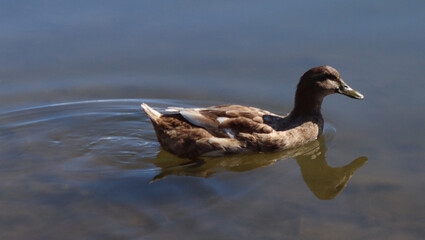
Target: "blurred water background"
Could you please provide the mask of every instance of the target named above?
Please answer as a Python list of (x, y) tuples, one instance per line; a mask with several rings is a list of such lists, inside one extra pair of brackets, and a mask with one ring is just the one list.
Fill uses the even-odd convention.
[[(77, 1), (0, 1), (0, 239), (7, 239), (217, 239), (422, 239), (425, 234), (425, 131), (424, 92), (425, 86), (425, 1), (208, 1)], [(284, 114), (291, 110), (296, 85), (301, 74), (318, 64), (334, 66), (349, 85), (365, 95), (365, 100), (357, 101), (338, 95), (326, 97), (323, 108), (327, 129), (325, 138), (304, 149), (304, 155), (262, 155), (210, 161), (211, 165), (176, 167), (186, 162), (161, 151), (149, 121), (139, 109), (139, 104), (144, 101), (161, 110), (168, 105), (193, 107), (233, 103), (251, 105)], [(149, 183), (158, 174), (166, 175), (164, 179)]]

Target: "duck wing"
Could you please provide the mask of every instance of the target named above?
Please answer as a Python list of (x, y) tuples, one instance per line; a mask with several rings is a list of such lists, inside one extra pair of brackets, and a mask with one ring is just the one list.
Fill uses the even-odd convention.
[(272, 127), (265, 123), (262, 116), (267, 115), (279, 116), (264, 110), (252, 107), (248, 107), (239, 105), (220, 105), (206, 108), (170, 108), (165, 111), (170, 112), (177, 112), (183, 116), (185, 120), (186, 120), (193, 125), (204, 128), (210, 132), (225, 131), (230, 138), (234, 138), (237, 133), (270, 133), (274, 131)]

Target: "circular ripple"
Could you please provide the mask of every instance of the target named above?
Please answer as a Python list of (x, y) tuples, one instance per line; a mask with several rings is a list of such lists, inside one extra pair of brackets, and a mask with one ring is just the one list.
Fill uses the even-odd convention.
[[(1, 169), (6, 170), (37, 167), (47, 167), (43, 164), (48, 164), (49, 169), (55, 166), (63, 166), (59, 169), (77, 170), (84, 172), (88, 170), (94, 171), (115, 168), (148, 168), (153, 166), (149, 163), (156, 157), (159, 147), (150, 122), (140, 109), (140, 102), (147, 102), (159, 108), (170, 105), (186, 107), (190, 105), (181, 101), (159, 100), (125, 99), (127, 100), (101, 100), (56, 104), (24, 109), (0, 114), (0, 138), (8, 147), (1, 150), (0, 154), (5, 160), (1, 162)], [(75, 162), (80, 162), (80, 169), (76, 166)], [(17, 157), (20, 161), (11, 161)]]

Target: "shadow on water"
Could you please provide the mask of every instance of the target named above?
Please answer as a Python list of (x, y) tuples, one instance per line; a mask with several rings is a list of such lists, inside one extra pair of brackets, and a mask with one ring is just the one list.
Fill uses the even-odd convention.
[(290, 158), (295, 158), (300, 168), (304, 181), (317, 198), (324, 200), (329, 200), (333, 199), (342, 192), (355, 172), (367, 162), (367, 157), (359, 157), (343, 167), (332, 167), (328, 165), (325, 154), (327, 150), (325, 143), (325, 138), (323, 135), (320, 139), (298, 148), (274, 153), (246, 154), (216, 158), (208, 158), (193, 161), (177, 157), (163, 150), (159, 152), (154, 164), (161, 168), (161, 172), (150, 181), (153, 182), (163, 179), (171, 175), (181, 176), (210, 177), (219, 172), (227, 171), (232, 172), (244, 172), (267, 166), (272, 165), (278, 161)]

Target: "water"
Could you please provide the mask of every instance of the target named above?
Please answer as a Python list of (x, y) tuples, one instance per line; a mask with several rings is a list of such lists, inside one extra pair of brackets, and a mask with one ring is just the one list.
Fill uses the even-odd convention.
[[(102, 5), (81, 1), (22, 4), (6, 0), (0, 9), (0, 64), (0, 239), (168, 239), (173, 238), (200, 239), (422, 239), (425, 232), (424, 144), (425, 140), (423, 104), (425, 41), (423, 5), (422, 1), (373, 3), (368, 1), (311, 3), (306, 1), (294, 3), (245, 1), (202, 3), (187, 1), (172, 2), (104, 1)], [(323, 108), (326, 124), (325, 137), (296, 150), (271, 154), (254, 154), (208, 159), (203, 164), (181, 159), (161, 150), (149, 120), (140, 110), (140, 103), (146, 102), (162, 111), (167, 105), (193, 107), (232, 103), (251, 105), (282, 114), (291, 110), (295, 86), (300, 75), (309, 68), (325, 64), (335, 67), (349, 85), (365, 95), (365, 100), (357, 101), (338, 95), (326, 97)]]

